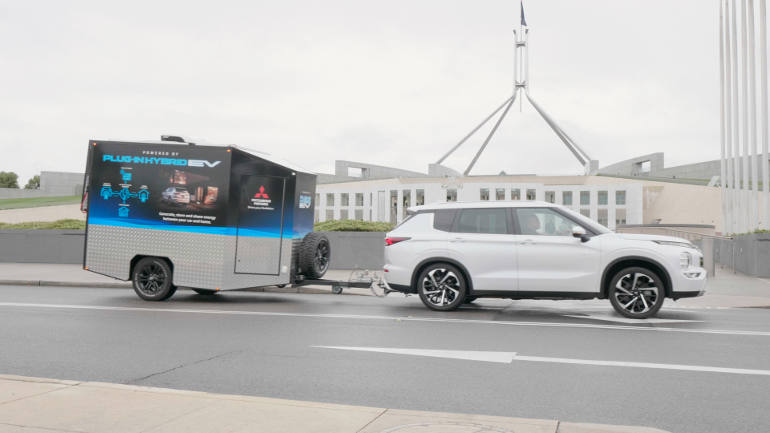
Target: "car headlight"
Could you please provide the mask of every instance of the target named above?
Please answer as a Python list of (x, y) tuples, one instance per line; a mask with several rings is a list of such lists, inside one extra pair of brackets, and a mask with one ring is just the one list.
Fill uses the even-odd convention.
[(682, 252), (681, 254), (680, 252), (680, 266), (685, 269), (690, 267), (692, 265), (693, 259), (692, 255), (690, 253), (686, 252)]
[(660, 245), (664, 245), (681, 247), (693, 249), (696, 249), (695, 245), (691, 243), (687, 242), (670, 241), (664, 240), (654, 240), (652, 241)]

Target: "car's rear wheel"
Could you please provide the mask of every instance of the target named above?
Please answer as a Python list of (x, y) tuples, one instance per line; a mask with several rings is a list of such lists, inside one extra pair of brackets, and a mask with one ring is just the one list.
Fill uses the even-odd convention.
[(662, 306), (665, 298), (665, 289), (661, 279), (656, 273), (646, 268), (638, 267), (631, 267), (620, 270), (611, 280), (608, 293), (611, 304), (618, 313), (626, 317), (636, 319), (646, 319), (656, 314)]
[(446, 311), (453, 310), (459, 307), (466, 300), (467, 287), (465, 279), (460, 270), (454, 266), (446, 263), (436, 263), (428, 266), (420, 273), (417, 283), (419, 295), (424, 305), (433, 310)]
[(149, 301), (162, 301), (171, 297), (175, 292), (177, 288), (172, 283), (172, 271), (170, 266), (165, 259), (154, 257), (145, 257), (138, 262), (134, 267), (132, 278), (134, 290), (140, 298)]

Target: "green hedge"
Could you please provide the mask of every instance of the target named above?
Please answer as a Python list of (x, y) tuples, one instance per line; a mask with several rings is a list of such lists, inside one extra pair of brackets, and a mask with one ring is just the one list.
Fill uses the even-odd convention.
[(314, 229), (316, 231), (347, 231), (370, 232), (387, 232), (393, 229), (394, 225), (384, 222), (377, 222), (353, 220), (329, 220), (331, 221), (320, 222), (315, 224)]
[(54, 229), (77, 230), (85, 230), (85, 221), (73, 219), (64, 219), (50, 222), (37, 222), (7, 223), (0, 223), (0, 229), (25, 229), (48, 230)]

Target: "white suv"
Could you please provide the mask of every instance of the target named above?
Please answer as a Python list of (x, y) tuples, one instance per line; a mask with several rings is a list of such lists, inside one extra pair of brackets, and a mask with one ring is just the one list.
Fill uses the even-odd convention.
[(706, 283), (706, 275), (701, 252), (688, 240), (672, 237), (635, 234), (618, 234), (571, 210), (543, 201), (514, 202), (445, 203), (409, 208), (410, 216), (386, 236), (384, 276), (390, 288), (405, 293), (417, 293), (427, 307), (436, 310), (451, 310), (482, 296), (517, 299), (573, 299), (608, 298), (616, 311), (629, 318), (647, 318), (657, 313), (666, 297), (676, 299), (703, 295)]

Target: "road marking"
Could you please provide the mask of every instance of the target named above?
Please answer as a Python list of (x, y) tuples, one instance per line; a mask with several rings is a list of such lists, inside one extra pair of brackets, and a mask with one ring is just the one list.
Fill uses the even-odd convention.
[(770, 337), (770, 332), (766, 331), (703, 329), (693, 329), (681, 328), (601, 324), (545, 322), (478, 320), (435, 317), (390, 316), (372, 315), (332, 314), (322, 314), (228, 310), (167, 308), (131, 307), (104, 306), (94, 305), (49, 304), (31, 303), (1, 302), (0, 307), (40, 308), (109, 311), (127, 311), (157, 313), (161, 312), (168, 313), (228, 315), (313, 318), (326, 319), (375, 320), (384, 321), (452, 323), (507, 326), (603, 329), (631, 331), (667, 332)]
[(620, 323), (626, 323), (639, 324), (646, 323), (653, 324), (676, 323), (686, 323), (703, 322), (700, 320), (678, 319), (649, 318), (647, 319), (635, 319), (613, 316), (609, 314), (588, 314), (586, 315), (563, 315), (566, 317), (604, 321)]
[(315, 348), (370, 352), (452, 359), (499, 363), (510, 363), (517, 361), (538, 362), (600, 366), (672, 370), (749, 375), (770, 376), (770, 370), (743, 369), (693, 365), (655, 363), (639, 362), (613, 361), (550, 357), (530, 356), (519, 355), (515, 352), (469, 351), (443, 350), (417, 349), (341, 346), (310, 346)]

